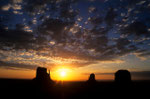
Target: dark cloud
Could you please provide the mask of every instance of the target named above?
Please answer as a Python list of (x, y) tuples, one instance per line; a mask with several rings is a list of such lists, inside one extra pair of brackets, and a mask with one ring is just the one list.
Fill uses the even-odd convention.
[(34, 42), (34, 38), (33, 34), (22, 30), (20, 30), (20, 28), (18, 29), (14, 29), (10, 30), (9, 28), (9, 30), (1, 29), (0, 32), (0, 41), (1, 49), (5, 48), (5, 46), (7, 46), (11, 48), (18, 49), (29, 49), (33, 47), (29, 44), (35, 43)]
[(121, 31), (123, 31), (123, 33), (131, 35), (132, 34), (134, 34), (138, 36), (143, 35), (144, 35), (148, 34), (147, 27), (143, 22), (135, 21), (137, 22), (132, 23)]
[[(41, 0), (26, 0), (26, 2), (24, 2), (24, 10), (31, 14), (35, 15), (36, 14), (39, 12), (41, 11), (39, 10), (45, 11), (46, 10), (44, 6), (46, 4), (51, 2), (48, 2), (48, 0), (43, 0), (45, 1)], [(54, 2), (54, 0), (50, 0), (53, 2)]]
[(88, 20), (94, 25), (98, 25), (102, 23), (103, 21), (102, 17), (92, 17)]
[(8, 62), (0, 61), (0, 67), (4, 68), (15, 69), (15, 68), (18, 69), (25, 69), (34, 70), (39, 66), (35, 65), (32, 65), (19, 63), (12, 63)]
[(150, 52), (145, 52), (139, 55), (140, 56), (149, 56), (150, 54)]
[(114, 11), (114, 8), (110, 8), (107, 13), (105, 18), (106, 24), (107, 22), (108, 26), (112, 26), (114, 23), (114, 21), (117, 15)]
[[(78, 11), (74, 11), (73, 9), (62, 9), (61, 12), (60, 17), (64, 18), (68, 20), (74, 20), (75, 17), (78, 13)], [(63, 6), (64, 6), (64, 5), (63, 4)]]
[(38, 29), (41, 34), (50, 36), (51, 38), (55, 40), (59, 43), (59, 42), (63, 42), (63, 40), (66, 40), (66, 36), (67, 36), (65, 29), (64, 31), (65, 27), (73, 25), (73, 22), (65, 22), (59, 19), (50, 19), (52, 18), (45, 20), (39, 27)]
[(116, 42), (117, 44), (116, 45), (119, 50), (121, 50), (125, 49), (126, 46), (130, 44), (130, 41), (128, 39), (124, 38), (119, 38)]

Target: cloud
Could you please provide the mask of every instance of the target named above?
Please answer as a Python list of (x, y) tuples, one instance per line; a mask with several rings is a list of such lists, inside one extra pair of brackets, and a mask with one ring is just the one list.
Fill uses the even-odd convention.
[(12, 4), (12, 8), (15, 10), (21, 10), (22, 9), (21, 5), (14, 4), (13, 6)]
[(16, 69), (14, 68), (19, 69), (25, 69), (34, 70), (39, 66), (35, 65), (23, 64), (16, 63), (12, 63), (8, 62), (0, 61), (0, 67), (12, 69)]
[(96, 12), (96, 7), (92, 6), (88, 8), (88, 12), (91, 13)]
[(102, 23), (103, 22), (103, 18), (101, 17), (90, 17), (89, 20), (93, 25), (98, 25)]
[(141, 5), (145, 3), (146, 1), (143, 0), (143, 1), (138, 2), (137, 5)]
[(60, 19), (56, 19), (50, 18), (46, 20), (39, 26), (39, 32), (44, 35), (49, 35), (50, 36), (59, 43), (59, 42), (63, 42), (61, 41), (65, 40), (66, 34), (64, 30), (64, 28), (68, 26), (73, 25), (73, 22), (65, 22)]
[(18, 14), (22, 15), (23, 13), (24, 12), (14, 10), (13, 12), (14, 14)]
[[(66, 59), (72, 59), (83, 60), (87, 62), (81, 62), (77, 61), (71, 64), (78, 66), (84, 66), (97, 63), (98, 61), (105, 62), (113, 62), (117, 61), (120, 56), (127, 55), (131, 53), (134, 53), (142, 49), (146, 49), (142, 52), (139, 52), (138, 56), (146, 56), (150, 55), (147, 51), (149, 49), (147, 45), (149, 33), (149, 24), (146, 17), (150, 17), (148, 13), (147, 15), (148, 8), (140, 7), (145, 11), (140, 11), (135, 3), (139, 2), (128, 0), (126, 4), (123, 0), (119, 0), (115, 3), (111, 0), (99, 4), (100, 8), (94, 5), (85, 11), (83, 12), (91, 12), (84, 16), (80, 7), (78, 7), (78, 2), (74, 8), (73, 0), (52, 0), (48, 2), (47, 0), (27, 0), (22, 4), (23, 0), (13, 0), (13, 3), (7, 4), (2, 4), (3, 12), (3, 18), (10, 8), (13, 8), (13, 13), (17, 14), (23, 12), (20, 18), (27, 19), (22, 22), (18, 20), (16, 16), (12, 17), (9, 13), (9, 17), (17, 19), (12, 19), (7, 22), (4, 22), (3, 19), (0, 19), (0, 42), (1, 50), (14, 51), (18, 51), (23, 50), (27, 52), (31, 50), (35, 51), (37, 56), (50, 57), (54, 58), (58, 57)], [(147, 2), (140, 2), (140, 4), (144, 4)], [(91, 13), (96, 11), (99, 13)], [(27, 59), (27, 56), (22, 58)], [(140, 13), (134, 13), (134, 11), (138, 12)], [(145, 17), (140, 17), (144, 15)], [(85, 22), (88, 24), (83, 24)]]
[(150, 52), (146, 50), (137, 50), (134, 54), (135, 56), (142, 60), (147, 60), (149, 58), (150, 54)]
[(6, 11), (8, 11), (11, 7), (11, 5), (9, 4), (7, 5), (5, 5), (1, 7), (1, 10)]
[(150, 54), (150, 52), (145, 52), (143, 53), (142, 53), (138, 56), (149, 56)]
[(72, 62), (70, 65), (73, 67), (81, 67), (88, 66), (92, 64), (97, 64), (97, 62), (91, 61), (88, 61), (84, 62)]
[(136, 72), (131, 72), (131, 76), (132, 75), (134, 79), (150, 79), (150, 71), (138, 71)]
[(37, 23), (37, 19), (35, 18), (33, 18), (32, 23), (35, 24)]
[(24, 1), (22, 0), (12, 0), (14, 4), (15, 3), (22, 3)]
[(119, 40), (118, 38), (116, 42), (118, 43), (116, 45), (119, 50), (121, 50), (125, 49), (126, 46), (130, 44), (130, 41), (128, 39), (124, 38), (119, 38)]
[(140, 53), (134, 53), (135, 56), (141, 60), (143, 60), (143, 61), (147, 59), (146, 57), (142, 56), (140, 56)]
[(107, 13), (105, 19), (106, 23), (110, 26), (112, 26), (113, 22), (114, 24), (114, 19), (116, 18), (117, 14), (115, 13), (113, 8), (110, 8)]
[(118, 59), (114, 60), (106, 61), (100, 61), (100, 63), (107, 63), (105, 64), (111, 63), (109, 64), (115, 63), (117, 64), (124, 63), (126, 62), (123, 60), (118, 60), (120, 59), (116, 60)]
[(1, 10), (6, 11), (10, 10), (12, 8), (14, 10), (21, 10), (22, 8), (22, 6), (17, 4), (7, 4), (9, 5), (5, 5), (1, 7)]
[(1, 49), (5, 49), (3, 48), (8, 47), (15, 49), (32, 49), (31, 45), (34, 41), (33, 37), (34, 38), (33, 34), (29, 33), (31, 32), (27, 32), (21, 29), (23, 29), (23, 28), (20, 24), (16, 29), (8, 30), (6, 30), (2, 29), (0, 33), (0, 45), (2, 46)]
[(123, 33), (131, 35), (132, 34), (134, 34), (138, 36), (143, 35), (144, 35), (148, 34), (147, 27), (143, 22), (137, 21), (132, 23), (121, 31), (123, 31)]

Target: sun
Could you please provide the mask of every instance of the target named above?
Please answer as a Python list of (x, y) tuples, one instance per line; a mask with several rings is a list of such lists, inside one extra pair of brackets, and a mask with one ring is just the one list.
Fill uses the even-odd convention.
[(60, 73), (61, 78), (62, 77), (65, 77), (66, 75), (66, 71), (62, 70)]
[(58, 78), (62, 80), (66, 80), (67, 79), (69, 70), (66, 68), (60, 68), (62, 69), (58, 69), (57, 73), (58, 71)]
[(58, 67), (60, 68), (56, 68), (52, 73), (52, 78), (55, 80), (60, 81), (58, 80), (63, 81), (67, 81), (72, 79), (72, 70), (70, 68), (62, 67)]

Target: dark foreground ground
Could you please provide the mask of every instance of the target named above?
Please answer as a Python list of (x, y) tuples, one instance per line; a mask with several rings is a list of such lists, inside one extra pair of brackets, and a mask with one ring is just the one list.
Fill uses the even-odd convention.
[(114, 81), (101, 81), (93, 83), (81, 82), (70, 82), (56, 83), (56, 82), (52, 84), (46, 83), (38, 83), (32, 80), (24, 80), (6, 79), (0, 79), (0, 99), (95, 99), (118, 98), (123, 99), (134, 98), (149, 99), (150, 95), (150, 81), (132, 81), (132, 84), (128, 85), (118, 85), (113, 82)]

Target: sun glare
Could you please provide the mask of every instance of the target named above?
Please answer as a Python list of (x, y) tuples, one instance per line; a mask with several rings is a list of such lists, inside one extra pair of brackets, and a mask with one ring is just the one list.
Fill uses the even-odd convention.
[(70, 76), (70, 69), (64, 68), (60, 68), (56, 70), (55, 74), (54, 74), (56, 79), (59, 80), (68, 80)]
[(61, 71), (60, 74), (60, 76), (65, 77), (66, 76), (66, 72), (65, 71)]
[[(54, 80), (59, 81), (71, 81), (75, 80), (76, 76), (78, 79), (79, 75), (78, 76), (79, 73), (76, 74), (76, 70), (75, 72), (74, 69), (69, 68), (66, 66), (60, 66), (56, 68), (52, 71), (51, 75), (52, 73), (52, 77), (50, 77)], [(70, 67), (71, 67), (71, 66), (70, 65)]]

